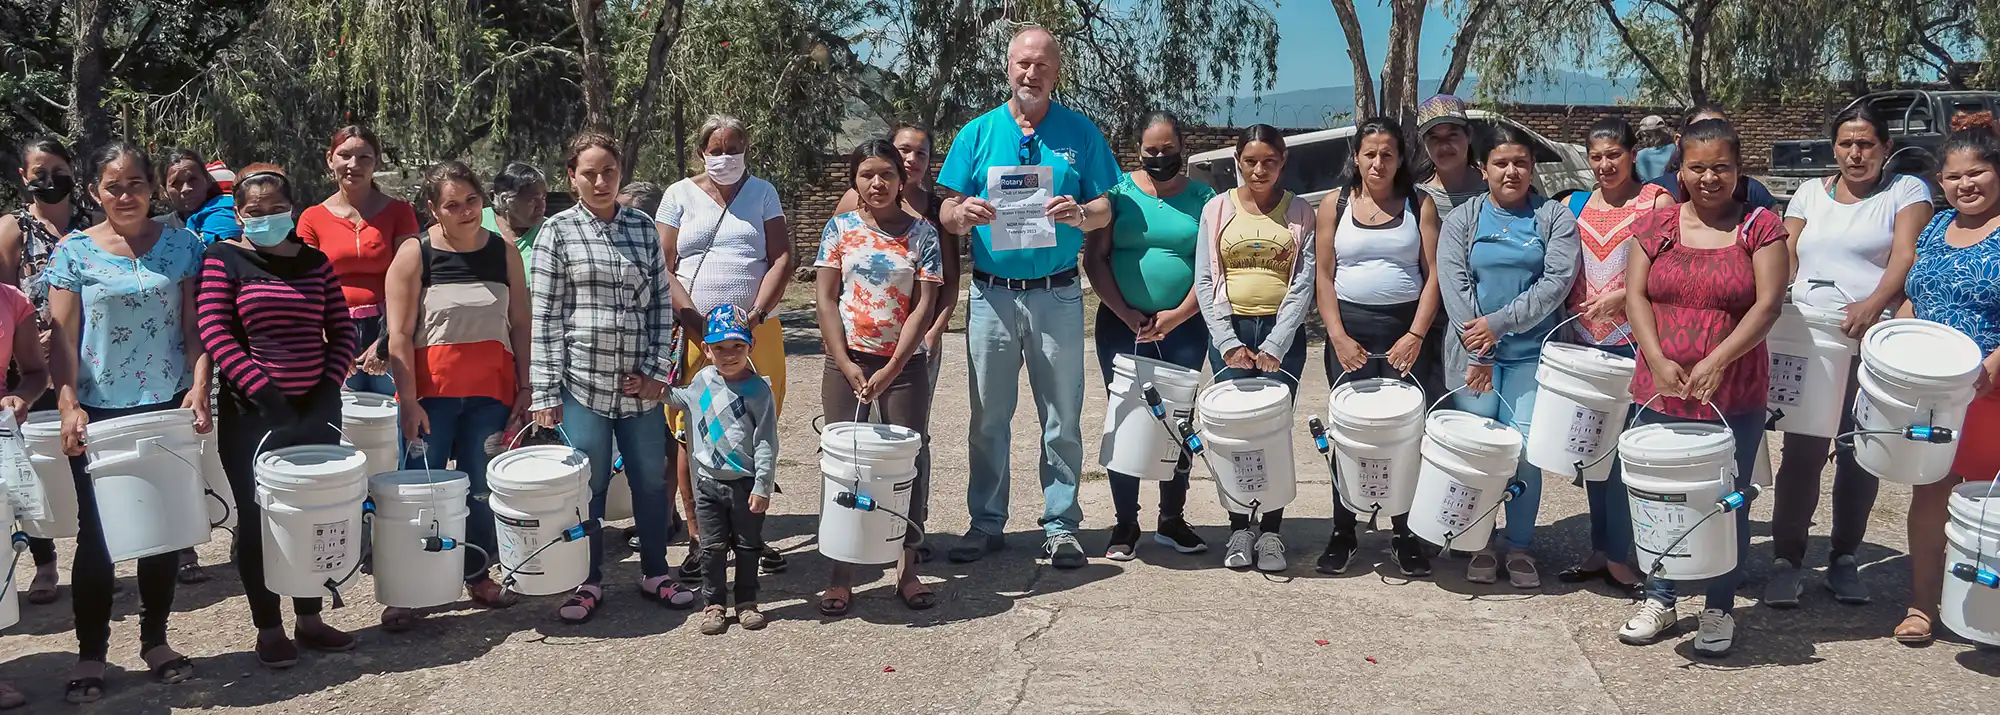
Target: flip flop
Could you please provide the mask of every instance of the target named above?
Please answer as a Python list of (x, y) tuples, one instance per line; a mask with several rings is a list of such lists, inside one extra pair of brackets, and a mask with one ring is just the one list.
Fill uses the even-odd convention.
[(852, 593), (849, 589), (849, 596), (843, 597), (825, 595), (820, 599), (818, 607), (820, 614), (829, 617), (844, 617), (851, 611), (851, 605)]
[(152, 650), (157, 652), (164, 649), (169, 653), (173, 653), (173, 657), (157, 664), (152, 663), (151, 659), (142, 655), (142, 659), (148, 663), (149, 671), (157, 681), (163, 684), (173, 684), (185, 681), (193, 677), (194, 673), (193, 665), (190, 659), (184, 655), (176, 653), (166, 646), (157, 646)]

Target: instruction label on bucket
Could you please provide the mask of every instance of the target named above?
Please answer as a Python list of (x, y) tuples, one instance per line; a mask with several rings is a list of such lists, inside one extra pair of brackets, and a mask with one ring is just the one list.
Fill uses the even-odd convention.
[(495, 520), (500, 527), (496, 535), (503, 567), (511, 567), (515, 575), (543, 575), (539, 555), (531, 559), (522, 559), (541, 547), (543, 540), (540, 535), (540, 521), (509, 518), (495, 514)]
[(1386, 459), (1359, 458), (1356, 460), (1359, 474), (1359, 493), (1364, 499), (1381, 500), (1389, 498), (1391, 490), (1390, 480), (1391, 468), (1391, 461)]
[(1605, 424), (1608, 419), (1608, 413), (1579, 404), (1574, 406), (1573, 414), (1570, 424), (1566, 449), (1568, 453), (1579, 456), (1591, 456), (1597, 449), (1605, 434)]
[(1238, 490), (1247, 493), (1261, 492), (1268, 488), (1269, 482), (1263, 449), (1230, 453), (1230, 457), (1234, 471), (1234, 481)]
[(1471, 527), (1475, 519), (1478, 503), (1483, 493), (1483, 489), (1472, 487), (1453, 480), (1448, 485), (1443, 501), (1440, 521), (1448, 527), (1453, 534), (1461, 534)]
[(1767, 401), (1769, 405), (1796, 406), (1801, 405), (1803, 388), (1810, 359), (1806, 357), (1770, 352), (1769, 384)]
[[(1872, 400), (1865, 390), (1857, 391), (1854, 403), (1853, 412), (1858, 427), (1865, 429), (1872, 429), (1877, 428), (1876, 424), (1879, 416), (1877, 408), (1873, 405)], [(1870, 436), (1864, 435), (1858, 439), (1870, 439)]]
[(46, 518), (46, 494), (33, 469), (25, 443), (11, 410), (0, 410), (0, 481), (5, 483), (7, 500), (15, 517), (22, 520), (40, 520)]
[(349, 519), (335, 522), (313, 524), (312, 557), (312, 570), (321, 573), (337, 571), (345, 566), (349, 536)]
[(1692, 528), (1702, 517), (1701, 509), (1688, 503), (1687, 495), (1654, 493), (1628, 487), (1628, 491), (1632, 498), (1632, 517), (1634, 541), (1638, 549), (1645, 553), (1675, 557), (1687, 557), (1690, 546), (1685, 540), (1670, 554), (1665, 553), (1667, 548)]

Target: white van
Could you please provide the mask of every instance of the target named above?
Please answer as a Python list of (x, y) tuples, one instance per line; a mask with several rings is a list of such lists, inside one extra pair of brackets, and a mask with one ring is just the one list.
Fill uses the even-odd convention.
[[(1316, 207), (1322, 197), (1332, 192), (1351, 163), (1352, 139), (1356, 128), (1350, 125), (1341, 128), (1309, 132), (1286, 137), (1287, 159), (1280, 181), (1282, 187), (1307, 199)], [(1496, 113), (1474, 109), (1467, 112), (1473, 123), (1475, 137), (1491, 137), (1493, 123), (1502, 123), (1521, 131), (1535, 143), (1534, 152), (1537, 162), (1534, 185), (1544, 196), (1557, 197), (1575, 190), (1589, 190), (1595, 187), (1595, 177), (1588, 164), (1587, 151), (1583, 146), (1551, 141), (1537, 132)], [(1219, 191), (1238, 186), (1233, 146), (1197, 154), (1189, 159), (1188, 172), (1191, 177), (1209, 184)], [(1475, 145), (1485, 143), (1476, 139)]]

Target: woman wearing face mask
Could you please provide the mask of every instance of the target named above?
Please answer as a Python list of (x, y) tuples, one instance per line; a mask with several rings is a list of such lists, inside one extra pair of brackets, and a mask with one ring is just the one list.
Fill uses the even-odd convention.
[[(1318, 213), (1316, 254), (1318, 307), (1329, 336), (1324, 358), (1329, 383), (1336, 386), (1358, 379), (1401, 378), (1419, 385), (1427, 395), (1443, 395), (1439, 342), (1432, 331), (1439, 313), (1436, 249), (1440, 221), (1433, 199), (1415, 189), (1403, 154), (1403, 136), (1395, 120), (1377, 117), (1357, 125), (1352, 162), (1337, 194), (1322, 200)], [(1345, 574), (1359, 545), (1356, 529), (1359, 516), (1336, 494), (1333, 534), (1316, 568), (1323, 573)], [(1404, 577), (1427, 577), (1432, 569), (1415, 536), (1408, 530), (1406, 513), (1392, 516), (1394, 560)]]
[[(903, 204), (904, 163), (898, 148), (879, 138), (863, 143), (853, 152), (850, 180), (864, 207), (832, 218), (824, 230), (816, 262), (819, 327), (825, 339), (826, 367), (822, 377), (822, 404), (830, 421), (860, 420), (897, 425), (921, 431), (927, 426), (931, 400), (928, 361), (935, 358), (919, 348), (944, 270), (935, 225), (911, 215)], [(936, 596), (917, 576), (916, 542), (928, 511), (929, 482), (921, 472), (913, 488), (907, 516), (918, 528), (909, 530), (897, 569), (897, 597), (908, 609), (921, 610), (935, 606)], [(853, 566), (837, 561), (819, 607), (824, 616), (845, 616), (852, 603)]]
[[(1125, 354), (1164, 361), (1199, 373), (1207, 356), (1207, 329), (1194, 294), (1195, 254), (1201, 210), (1216, 195), (1212, 187), (1184, 176), (1184, 145), (1177, 118), (1162, 111), (1146, 116), (1139, 139), (1142, 170), (1127, 174), (1105, 197), (1113, 219), (1110, 229), (1086, 233), (1083, 265), (1100, 300), (1094, 333), (1103, 380), (1111, 381), (1115, 356)], [(1185, 453), (1175, 466), (1173, 479), (1159, 484), (1160, 504), (1154, 541), (1184, 554), (1205, 552), (1208, 546), (1183, 519), (1191, 464)], [(1114, 472), (1109, 475), (1117, 520), (1106, 550), (1106, 558), (1121, 561), (1133, 559), (1139, 539), (1140, 483), (1138, 477)]]
[[(1566, 205), (1578, 224), (1580, 243), (1580, 266), (1566, 305), (1574, 318), (1567, 333), (1557, 337), (1625, 357), (1636, 356), (1625, 315), (1626, 275), (1634, 228), (1641, 215), (1658, 206), (1674, 204), (1657, 186), (1640, 183), (1636, 176), (1637, 137), (1626, 120), (1614, 116), (1595, 123), (1587, 136), (1589, 161), (1598, 185), (1594, 191), (1572, 193)], [(1589, 509), (1591, 552), (1581, 564), (1558, 573), (1559, 581), (1575, 584), (1595, 578), (1627, 595), (1636, 596), (1644, 581), (1632, 565), (1630, 508), (1622, 482), (1622, 468), (1614, 457), (1608, 479), (1584, 482)], [(1612, 417), (1629, 420), (1629, 414)]]
[(1472, 149), (1471, 121), (1463, 101), (1453, 95), (1433, 95), (1418, 108), (1418, 135), (1424, 144), (1427, 163), (1416, 175), (1428, 176), (1417, 183), (1417, 188), (1429, 194), (1441, 216), (1448, 215), (1459, 206), (1486, 193), (1488, 188)]
[[(104, 223), (69, 234), (57, 248), (45, 271), (52, 322), (52, 370), (62, 417), (62, 438), (77, 485), (80, 530), (72, 573), (72, 591), (80, 658), (65, 693), (71, 702), (93, 702), (104, 695), (104, 667), (109, 645), (114, 573), (86, 466), (84, 436), (89, 422), (175, 409), (192, 410), (197, 432), (210, 430), (210, 363), (194, 333), (195, 277), (200, 265), (201, 243), (192, 233), (151, 222), (148, 212), (155, 189), (152, 163), (142, 151), (123, 143), (108, 146), (93, 156), (91, 189), (107, 214)], [(141, 605), (141, 655), (156, 680), (174, 684), (192, 676), (192, 664), (167, 644), (167, 622), (173, 600), (179, 551), (139, 559), (137, 565)]]
[(277, 670), (297, 664), (300, 646), (326, 652), (351, 650), (357, 639), (323, 622), (321, 598), (293, 598), (296, 642), (284, 633), (280, 597), (265, 587), (261, 512), (255, 493), (254, 460), (258, 452), (298, 445), (338, 444), (341, 407), (340, 384), (352, 363), (357, 344), (356, 331), (329, 257), (301, 241), (294, 228), (292, 188), (286, 176), (275, 166), (259, 164), (248, 166), (233, 187), (243, 237), (212, 244), (204, 257), (199, 296), (200, 336), (222, 376), (218, 447), (239, 510), (236, 563), (257, 632), (254, 650), (261, 665)]
[(169, 160), (165, 168), (163, 196), (173, 211), (154, 219), (172, 227), (186, 229), (200, 237), (205, 245), (239, 236), (242, 230), (235, 217), (233, 197), (224, 191), (211, 175), (208, 165), (198, 153), (191, 149), (177, 149), (168, 154)]
[(1921, 234), (1906, 286), (1913, 316), (1946, 324), (1972, 338), (1987, 356), (1961, 434), (1978, 436), (1960, 442), (1949, 478), (1913, 488), (1907, 523), (1912, 582), (1906, 617), (1894, 630), (1895, 640), (1917, 646), (1931, 641), (1945, 574), (1946, 526), (1953, 489), (1966, 481), (1991, 481), (2000, 470), (2000, 443), (1992, 438), (2000, 429), (2000, 360), (2000, 289), (1990, 277), (2000, 274), (2000, 129), (1990, 111), (1953, 118), (1953, 133), (1939, 152), (1942, 162), (1939, 176), (1941, 191), (1951, 208), (1937, 215)]
[[(1439, 239), (1438, 262), (1441, 296), (1453, 337), (1444, 341), (1446, 359), (1445, 376), (1457, 409), (1496, 420), (1528, 435), (1534, 406), (1541, 344), (1562, 319), (1560, 313), (1577, 271), (1579, 244), (1576, 221), (1565, 207), (1533, 190), (1534, 160), (1531, 141), (1521, 131), (1501, 125), (1483, 167), (1489, 191), (1483, 198), (1460, 205), (1444, 220)], [(1505, 503), (1505, 568), (1510, 584), (1519, 589), (1538, 589), (1542, 582), (1530, 552), (1541, 492), (1541, 471), (1522, 454), (1513, 478), (1524, 486), (1524, 492)], [(1493, 546), (1468, 543), (1482, 548), (1467, 562), (1467, 581), (1484, 584), (1497, 582), (1500, 563)]]
[[(1287, 150), (1280, 131), (1259, 123), (1240, 132), (1235, 151), (1241, 186), (1213, 197), (1202, 209), (1196, 245), (1194, 286), (1210, 341), (1209, 359), (1217, 381), (1266, 376), (1291, 388), (1294, 401), (1306, 354), (1304, 323), (1314, 301), (1314, 215), (1309, 203), (1279, 186)], [(1277, 573), (1289, 567), (1280, 533), (1284, 509), (1266, 511), (1254, 526), (1248, 514), (1230, 513), (1231, 536), (1224, 556), (1225, 567)]]
[[(1630, 251), (1627, 273), (1627, 311), (1640, 362), (1631, 387), (1639, 424), (1698, 423), (1725, 426), (1735, 439), (1735, 490), (1748, 489), (1764, 431), (1769, 364), (1764, 341), (1783, 301), (1789, 258), (1781, 244), (1787, 237), (1777, 216), (1740, 198), (1740, 140), (1728, 123), (1711, 119), (1689, 126), (1680, 139), (1679, 185), (1687, 192), (1685, 203), (1645, 213), (1635, 230), (1639, 250)], [(1735, 571), (1709, 581), (1694, 652), (1705, 657), (1722, 657), (1733, 648), (1735, 625), (1732, 610), (1744, 560), (1739, 557)], [(1677, 628), (1676, 591), (1681, 584), (1649, 575), (1643, 605), (1618, 634), (1623, 643), (1641, 645), (1656, 642)], [(1738, 555), (1748, 553), (1750, 533), (1748, 508), (1735, 510)]]
[[(1797, 304), (1846, 309), (1842, 332), (1858, 340), (1881, 316), (1903, 303), (1905, 282), (1916, 257), (1918, 236), (1934, 215), (1928, 186), (1918, 177), (1888, 173), (1886, 164), (1893, 152), (1887, 125), (1866, 103), (1856, 103), (1835, 116), (1832, 143), (1841, 173), (1801, 185), (1784, 213), (1794, 273), (1790, 296)], [(1775, 475), (1776, 500), (1772, 523), (1775, 558), (1762, 602), (1779, 609), (1799, 606), (1808, 532), (1820, 498), (1820, 481), (1831, 439), (1786, 433), (1783, 439), (1785, 457)], [(1848, 450), (1835, 459), (1831, 548), (1824, 582), (1838, 603), (1863, 606), (1871, 600), (1859, 577), (1856, 553), (1862, 544), (1880, 481), (1860, 467)], [(1856, 364), (1844, 393), (1840, 432), (1855, 430), (1852, 415), (1860, 370)]]
[[(425, 447), (406, 456), (405, 469), (445, 469), (450, 462), (471, 480), (466, 540), (492, 554), (498, 553), (486, 476), (489, 439), (525, 426), (529, 395), (527, 364), (530, 319), (524, 267), (512, 245), (479, 224), (484, 204), (481, 185), (469, 166), (449, 160), (431, 168), (424, 179), (424, 198), (437, 222), (421, 239), (404, 244), (392, 264), (386, 285), (392, 377), (397, 381), (402, 434)], [(503, 609), (518, 601), (483, 570), (467, 579), (467, 591), (475, 605)], [(401, 631), (414, 624), (415, 611), (391, 607), (381, 615), (385, 630)]]
[(532, 259), (534, 241), (546, 214), (548, 182), (541, 170), (530, 164), (516, 161), (507, 163), (494, 176), (489, 186), (492, 196), (491, 204), (482, 209), (482, 228), (498, 234), (516, 248), (525, 266)]
[[(701, 148), (705, 171), (669, 186), (656, 218), (660, 241), (665, 250), (677, 321), (687, 339), (679, 379), (684, 381), (706, 364), (699, 347), (706, 314), (721, 304), (733, 304), (748, 314), (753, 335), (751, 360), (757, 371), (770, 380), (778, 408), (782, 412), (786, 378), (782, 328), (773, 314), (792, 275), (791, 238), (775, 186), (747, 173), (748, 134), (740, 120), (726, 115), (711, 116), (696, 133), (696, 146)], [(692, 514), (692, 487), (684, 451), (675, 459), (680, 502), (684, 512)], [(691, 547), (682, 572), (689, 579), (699, 574), (700, 552)], [(766, 549), (763, 566), (768, 571), (783, 570), (784, 562), (775, 549)], [(682, 434), (684, 414), (675, 410), (672, 419), (675, 434)]]
[[(15, 286), (28, 296), (36, 311), (35, 331), (41, 335), (45, 359), (49, 324), (47, 283), (41, 278), (61, 237), (90, 226), (90, 215), (75, 198), (76, 186), (73, 157), (68, 148), (53, 138), (29, 140), (20, 148), (24, 163), (19, 173), (27, 187), (31, 201), (11, 215), (0, 219), (0, 284)], [(29, 604), (44, 605), (57, 601), (59, 576), (54, 539), (28, 538), (35, 574), (24, 597)], [(56, 410), (56, 390), (49, 389), (31, 406), (30, 411)], [(10, 385), (18, 379), (18, 370), (10, 366), (8, 372)]]
[(359, 331), (361, 349), (345, 387), (355, 391), (392, 395), (396, 387), (388, 373), (386, 333), (383, 329), (384, 282), (389, 265), (403, 240), (415, 238), (419, 231), (414, 207), (380, 191), (373, 178), (381, 159), (381, 145), (373, 132), (363, 125), (343, 126), (334, 136), (325, 159), (338, 190), (319, 204), (306, 208), (298, 217), (297, 237), (327, 256), (343, 288), (345, 301)]

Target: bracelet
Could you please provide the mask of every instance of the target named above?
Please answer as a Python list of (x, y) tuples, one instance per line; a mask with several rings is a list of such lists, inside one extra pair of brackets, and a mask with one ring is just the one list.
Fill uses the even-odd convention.
[(1406, 331), (1406, 335), (1417, 338), (1422, 341), (1426, 336), (1418, 333), (1414, 331)]

